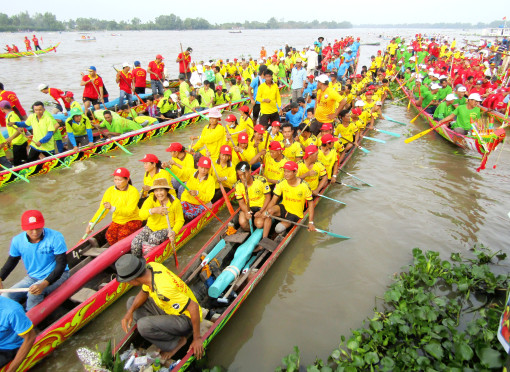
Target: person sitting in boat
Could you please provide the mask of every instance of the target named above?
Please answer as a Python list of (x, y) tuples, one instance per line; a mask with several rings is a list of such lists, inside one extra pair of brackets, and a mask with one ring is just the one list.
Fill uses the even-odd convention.
[(43, 299), (61, 285), (69, 276), (66, 258), (67, 247), (63, 235), (58, 231), (44, 227), (45, 223), (43, 215), (39, 210), (28, 210), (21, 215), (21, 227), (24, 232), (15, 236), (12, 240), (9, 252), (9, 256), (0, 271), (0, 288), (3, 288), (3, 282), (17, 265), (20, 259), (22, 260), (28, 275), (10, 288), (26, 288), (28, 291), (5, 293), (1, 295), (25, 305), (27, 311), (43, 301)]
[(200, 104), (197, 98), (197, 96), (195, 92), (190, 92), (188, 97), (183, 99), (181, 99), (182, 108), (181, 109), (182, 115), (186, 115), (194, 112), (196, 113), (198, 109), (199, 111)]
[(338, 167), (339, 164), (345, 155), (345, 152), (340, 154), (335, 148), (336, 144), (338, 143), (338, 139), (331, 134), (324, 134), (321, 138), (320, 150), (318, 153), (318, 161), (326, 167), (327, 178), (333, 182), (336, 182)]
[[(240, 155), (241, 159), (237, 156), (233, 157), (233, 165), (236, 166), (239, 162), (244, 161), (250, 163), (251, 159), (256, 156), (257, 152), (255, 148), (250, 143), (248, 134), (241, 132), (238, 137), (238, 144), (234, 148), (235, 152)], [(257, 167), (251, 169), (259, 169)]]
[(241, 131), (245, 131), (248, 135), (250, 137), (253, 135), (254, 127), (253, 121), (250, 115), (250, 110), (248, 106), (244, 105), (239, 108), (239, 110), (241, 114), (239, 118), (239, 123), (238, 130)]
[(450, 124), (451, 129), (460, 134), (465, 135), (471, 131), (472, 127), (472, 122), (480, 119), (481, 115), (479, 104), (482, 100), (478, 93), (474, 93), (469, 95), (466, 105), (460, 105), (449, 115), (443, 119), (438, 122), (438, 124), (441, 124), (449, 122), (455, 118), (457, 120)]
[(161, 162), (156, 155), (152, 154), (146, 154), (139, 162), (143, 162), (144, 169), (144, 173), (143, 184), (141, 190), (140, 196), (140, 200), (138, 204), (140, 208), (144, 202), (147, 198), (149, 193), (152, 189), (155, 180), (163, 178), (166, 179), (168, 184), (171, 184), (171, 177), (169, 173), (163, 168)]
[(14, 53), (19, 53), (19, 48), (14, 44), (12, 44), (12, 49)]
[[(24, 129), (17, 126), (15, 123), (21, 120), (19, 116), (13, 110), (9, 101), (4, 100), (0, 102), (0, 112), (4, 114), (6, 122), (8, 138), (5, 141), (7, 147), (12, 146), (12, 152), (13, 156), (12, 163), (15, 167), (27, 162), (27, 138)], [(4, 161), (0, 160), (0, 163), (8, 167), (10, 163), (5, 157), (5, 151), (4, 153)], [(3, 136), (0, 139), (1, 142)]]
[(440, 102), (438, 95), (439, 89), (442, 87), (438, 84), (434, 83), (430, 87), (430, 91), (425, 91), (422, 95), (420, 99), (418, 99), (417, 104), (421, 106), (421, 108), (425, 110), (429, 115), (433, 115), (434, 112), (437, 106)]
[(220, 188), (220, 181), (223, 186), (225, 191), (228, 193), (232, 188), (236, 181), (236, 172), (232, 162), (232, 148), (228, 145), (223, 145), (220, 149), (220, 155), (217, 160), (213, 160), (215, 164), (211, 164), (214, 168), (212, 174), (212, 175), (215, 180), (215, 193), (211, 201), (213, 204), (218, 200), (222, 199), (223, 195)]
[(139, 114), (136, 110), (135, 107), (129, 107), (129, 106), (125, 104), (120, 106), (119, 110), (119, 114), (123, 117), (127, 118), (126, 119), (134, 121), (139, 124), (143, 127), (157, 123), (158, 123), (158, 119), (151, 117), (151, 116)]
[(38, 88), (42, 93), (50, 95), (54, 99), (56, 103), (54, 114), (62, 112), (65, 116), (71, 108), (68, 102), (64, 100), (64, 93), (62, 90), (55, 88), (51, 88), (46, 84), (40, 84)]
[(455, 95), (456, 93), (457, 98), (454, 100), (453, 105), (455, 108), (459, 106), (460, 105), (465, 105), (467, 102), (467, 97), (466, 99), (467, 90), (465, 86), (459, 85), (456, 89)]
[(215, 98), (215, 94), (214, 90), (210, 88), (211, 83), (207, 80), (205, 80), (203, 86), (198, 90), (198, 94), (200, 97), (200, 108), (196, 110), (198, 111), (202, 111), (213, 107), (214, 102)]
[(220, 152), (220, 147), (225, 143), (226, 137), (226, 133), (224, 127), (218, 123), (222, 116), (220, 110), (216, 108), (212, 108), (209, 113), (209, 124), (204, 127), (201, 133), (200, 137), (196, 136), (190, 136), (191, 141), (198, 140), (192, 148), (195, 151), (202, 149), (200, 154), (205, 155), (205, 147), (210, 152), (212, 159), (218, 159)]
[(70, 112), (69, 118), (65, 121), (66, 131), (68, 139), (68, 149), (73, 149), (74, 151), (78, 151), (78, 146), (83, 146), (87, 145), (92, 146), (94, 141), (93, 139), (92, 126), (91, 122), (85, 114), (79, 109), (72, 109)]
[(154, 262), (147, 264), (144, 258), (140, 258), (128, 253), (117, 260), (115, 266), (117, 273), (117, 281), (121, 283), (127, 283), (133, 286), (141, 286), (140, 292), (135, 296), (129, 298), (127, 302), (127, 312), (121, 321), (122, 328), (127, 333), (133, 322), (136, 322), (139, 333), (143, 338), (152, 343), (160, 349), (162, 359), (170, 359), (186, 342), (186, 336), (191, 333), (193, 338), (190, 348), (198, 359), (202, 358), (204, 351), (200, 331), (200, 323), (202, 319), (202, 310), (192, 290), (176, 275), (162, 264)]
[[(277, 184), (274, 189), (273, 196), (266, 210), (264, 223), (263, 238), (267, 238), (271, 229), (272, 223), (271, 216), (281, 217), (289, 221), (296, 222), (303, 218), (304, 214), (305, 204), (308, 204), (309, 214), (309, 218), (308, 231), (315, 231), (314, 222), (314, 206), (312, 192), (308, 184), (297, 176), (298, 170), (298, 164), (292, 161), (288, 161), (283, 165), (284, 173), (284, 179)], [(285, 232), (287, 228), (291, 226), (291, 222), (279, 222), (275, 228), (276, 234), (281, 234)], [(279, 199), (281, 201), (278, 205)]]
[(163, 121), (170, 119), (174, 119), (180, 116), (180, 108), (178, 104), (178, 98), (177, 94), (173, 93), (166, 97), (162, 97), (157, 105), (162, 116)]
[[(173, 142), (165, 151), (170, 152), (171, 158), (169, 161), (161, 163), (163, 168), (173, 168), (171, 167), (179, 163), (180, 169), (194, 169), (194, 160), (192, 155), (186, 151), (184, 146), (178, 142)], [(179, 200), (184, 189), (180, 183), (172, 177), (171, 182), (174, 189), (178, 191), (177, 196), (178, 194)], [(185, 183), (189, 178), (184, 179), (180, 178)]]
[(198, 164), (197, 163), (198, 168), (196, 171), (193, 169), (185, 169), (184, 172), (187, 173), (193, 172), (186, 183), (186, 185), (189, 190), (185, 190), (182, 194), (181, 201), (185, 218), (189, 222), (206, 210), (203, 204), (210, 205), (215, 191), (215, 179), (209, 174), (212, 162), (210, 158), (204, 156), (199, 159)]
[[(182, 207), (180, 201), (172, 194), (171, 190), (173, 191), (166, 178), (155, 179), (149, 191), (149, 195), (144, 202), (140, 210), (139, 215), (142, 220), (147, 220), (147, 224), (133, 239), (131, 245), (131, 253), (142, 258), (144, 245), (152, 247), (156, 246), (164, 242), (167, 238), (175, 245), (175, 238), (184, 224), (184, 219)], [(172, 227), (169, 231), (168, 223)]]
[[(235, 196), (238, 201), (242, 212), (239, 215), (239, 222), (242, 229), (246, 231), (250, 231), (249, 220), (253, 219), (254, 228), (263, 228), (264, 222), (264, 213), (271, 199), (271, 190), (266, 178), (258, 175), (252, 176), (249, 163), (244, 160), (236, 165), (236, 173), (239, 180), (234, 186), (235, 190)], [(248, 189), (248, 198), (246, 198), (246, 186)]]
[(283, 154), (284, 149), (280, 142), (275, 141), (271, 141), (269, 145), (269, 153), (264, 149), (259, 152), (250, 162), (251, 165), (253, 165), (261, 159), (264, 164), (263, 175), (267, 180), (272, 188), (281, 181), (284, 177), (284, 173), (283, 166), (288, 160)]
[(454, 100), (457, 98), (454, 94), (450, 94), (446, 96), (444, 101), (438, 105), (433, 115), (434, 120), (438, 121), (443, 119), (448, 116), (453, 112), (455, 108), (453, 105)]
[(318, 195), (319, 193), (328, 182), (327, 172), (325, 167), (318, 159), (318, 155), (319, 151), (317, 146), (313, 145), (308, 145), (305, 149), (303, 157), (303, 161), (298, 162), (298, 170), (297, 177), (307, 182), (314, 196)]
[[(16, 94), (12, 91), (8, 91), (4, 89), (4, 84), (0, 82), (0, 102), (5, 100), (10, 102), (12, 108), (21, 119), (24, 120), (27, 118), (26, 112), (22, 106)], [(5, 127), (6, 125), (5, 118), (5, 114), (2, 112), (0, 112), (0, 126)]]
[(101, 133), (106, 136), (110, 138), (116, 136), (129, 132), (137, 130), (142, 129), (141, 125), (131, 120), (126, 119), (119, 116), (120, 115), (113, 116), (111, 111), (105, 110), (103, 113), (103, 121), (98, 125), (93, 125), (101, 132), (100, 128), (106, 127), (106, 131)]
[(65, 102), (69, 104), (70, 111), (71, 110), (76, 109), (80, 109), (81, 111), (81, 106), (79, 102), (75, 100), (74, 99), (74, 93), (70, 91), (67, 91), (65, 94), (64, 98)]
[(294, 139), (295, 129), (291, 124), (285, 123), (282, 127), (282, 133), (283, 139), (281, 142), (284, 148), (283, 153), (284, 157), (292, 161), (299, 161), (303, 158), (303, 153), (302, 148), (299, 142)]
[(283, 144), (284, 139), (283, 135), (280, 130), (281, 128), (281, 123), (278, 121), (273, 121), (268, 132), (266, 132), (266, 135), (269, 136), (269, 140), (274, 141), (282, 142)]
[(16, 302), (8, 298), (0, 296), (0, 307), (2, 310), (0, 314), (0, 368), (11, 362), (5, 372), (12, 372), (17, 370), (28, 354), (32, 347), (36, 338), (36, 334), (31, 321), (26, 315), (22, 306)]
[(111, 175), (113, 176), (114, 186), (109, 187), (104, 194), (100, 203), (100, 206), (86, 229), (86, 234), (90, 235), (94, 226), (106, 216), (105, 212), (112, 211), (112, 222), (106, 232), (106, 238), (110, 246), (130, 235), (142, 227), (142, 222), (139, 216), (139, 210), (138, 206), (139, 194), (136, 188), (131, 184), (130, 173), (126, 168), (119, 168)]

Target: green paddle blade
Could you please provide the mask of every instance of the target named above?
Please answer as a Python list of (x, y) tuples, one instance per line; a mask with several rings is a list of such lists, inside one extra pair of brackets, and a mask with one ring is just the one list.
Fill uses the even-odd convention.
[(316, 228), (316, 231), (322, 233), (335, 237), (342, 239), (350, 239), (350, 237), (345, 236), (338, 234)]

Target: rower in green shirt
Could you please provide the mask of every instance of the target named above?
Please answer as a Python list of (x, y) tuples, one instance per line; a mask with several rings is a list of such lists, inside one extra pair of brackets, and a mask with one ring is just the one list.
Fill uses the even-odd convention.
[(141, 125), (133, 121), (120, 117), (113, 117), (110, 111), (106, 110), (103, 113), (104, 120), (96, 127), (97, 129), (106, 127), (107, 131), (106, 133), (102, 132), (108, 137), (117, 136), (128, 132), (137, 130), (142, 129)]
[(461, 105), (456, 108), (452, 113), (443, 119), (438, 122), (438, 124), (448, 122), (456, 117), (456, 122), (452, 122), (451, 127), (455, 132), (465, 135), (471, 130), (472, 126), (471, 122), (481, 118), (481, 114), (480, 109), (478, 106), (482, 99), (478, 93), (472, 93), (468, 98), (466, 105)]
[(453, 112), (455, 108), (453, 105), (453, 103), (456, 98), (455, 94), (450, 94), (445, 97), (445, 101), (439, 104), (434, 112), (433, 118), (437, 121), (443, 119), (448, 116)]
[(448, 83), (447, 79), (440, 79), (440, 83), (441, 87), (439, 90), (438, 95), (438, 99), (440, 100), (444, 100), (446, 97), (447, 96), (452, 93), (452, 89), (451, 86), (448, 85)]

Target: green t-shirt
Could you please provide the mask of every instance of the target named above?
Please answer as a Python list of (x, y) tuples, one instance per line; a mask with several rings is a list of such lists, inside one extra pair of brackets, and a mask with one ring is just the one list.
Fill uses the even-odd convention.
[(470, 110), (467, 107), (467, 105), (459, 105), (453, 112), (456, 116), (456, 122), (451, 125), (452, 128), (460, 127), (468, 131), (471, 130), (471, 120), (475, 120), (481, 117), (480, 107), (476, 107)]
[(233, 102), (241, 100), (241, 94), (240, 87), (237, 85), (235, 85), (231, 87), (229, 91), (230, 99)]
[(467, 103), (467, 99), (464, 95), (464, 97), (456, 99), (455, 101), (454, 99), (454, 104), (457, 105), (465, 105)]
[(440, 88), (438, 94), (438, 99), (440, 100), (444, 100), (448, 94), (452, 93), (452, 88), (449, 86), (445, 87), (447, 88)]
[(69, 117), (65, 122), (66, 132), (69, 133), (73, 133), (75, 137), (76, 136), (82, 136), (86, 135), (86, 129), (92, 129), (92, 126), (89, 119), (84, 115), (82, 115), (81, 118), (80, 122), (75, 122), (73, 118), (74, 117)]
[[(203, 107), (211, 108), (213, 107), (214, 99), (214, 91), (209, 88), (206, 92), (204, 88), (200, 88), (199, 90), (199, 94), (201, 98), (201, 102), (200, 106)], [(212, 103), (208, 104), (207, 103), (211, 102)]]
[(438, 105), (435, 111), (433, 116), (434, 118), (439, 120), (443, 119), (449, 115), (453, 112), (455, 108), (452, 104), (448, 105), (447, 102), (442, 102), (442, 103)]
[(106, 127), (109, 132), (115, 133), (119, 133), (121, 134), (140, 129), (143, 127), (141, 125), (133, 121), (123, 118), (118, 118), (112, 117), (112, 123), (108, 123), (105, 119), (100, 125), (100, 127)]
[[(7, 115), (5, 121), (6, 119), (6, 123), (10, 123), (17, 122), (21, 121), (20, 117), (13, 111), (10, 111)], [(11, 141), (12, 145), (21, 145), (27, 142), (27, 138), (23, 132), (22, 134), (20, 134)], [(7, 125), (7, 130), (9, 138), (10, 137), (16, 133), (19, 131), (15, 128), (19, 128), (15, 125), (11, 126)]]
[(423, 109), (427, 107), (433, 100), (437, 100), (437, 93), (433, 94), (432, 92), (428, 91), (424, 92), (423, 91), (422, 96), (423, 100), (421, 106)]
[(185, 114), (189, 114), (187, 113), (193, 112), (192, 108), (195, 109), (200, 106), (197, 99), (194, 99), (191, 103), (188, 97), (184, 99), (181, 100), (181, 101), (185, 108), (184, 113)]

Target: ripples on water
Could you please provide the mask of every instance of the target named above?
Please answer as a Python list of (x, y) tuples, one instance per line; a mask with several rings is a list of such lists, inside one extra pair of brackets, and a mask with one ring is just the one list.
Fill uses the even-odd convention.
[[(233, 371), (272, 370), (296, 344), (301, 348), (303, 364), (314, 362), (316, 356), (324, 358), (339, 344), (340, 336), (359, 326), (364, 318), (371, 316), (375, 297), (382, 295), (393, 274), (411, 262), (412, 247), (439, 250), (445, 259), (452, 252), (465, 252), (476, 243), (483, 243), (494, 249), (506, 249), (509, 222), (508, 179), (510, 171), (509, 152), (504, 150), (496, 170), (491, 168), (497, 158), (492, 156), (485, 171), (475, 172), (480, 162), (476, 154), (463, 152), (432, 133), (410, 144), (382, 133), (372, 133), (368, 135), (386, 140), (386, 144), (362, 141), (371, 154), (356, 153), (345, 170), (374, 185), (355, 191), (339, 185), (328, 192), (328, 196), (347, 202), (346, 206), (322, 199), (316, 210), (316, 225), (353, 238), (346, 241), (300, 231), (244, 304), (207, 350), (211, 365), (221, 364)], [(349, 34), (362, 37), (362, 41), (379, 41), (378, 34), (397, 34), (396, 30), (301, 30), (245, 31), (241, 34), (230, 34), (225, 31), (190, 32), (122, 32), (123, 37), (112, 37), (107, 33), (95, 33), (99, 41), (87, 44), (75, 42), (76, 34), (43, 34), (45, 47), (52, 41), (63, 40), (58, 52), (37, 59), (1, 60), (5, 72), (0, 79), (8, 89), (14, 89), (27, 109), (34, 100), (50, 100), (36, 89), (41, 82), (81, 94), (79, 72), (94, 64), (105, 80), (112, 97), (117, 98), (112, 64), (140, 60), (145, 66), (157, 52), (164, 54), (171, 77), (176, 77), (175, 55), (179, 52), (179, 42), (194, 47), (194, 59), (233, 58), (242, 54), (256, 56), (262, 44), (270, 51), (287, 43), (299, 46), (310, 44), (320, 35), (332, 39)], [(71, 168), (32, 178), (30, 184), (19, 183), (9, 186), (0, 192), (1, 251), (7, 256), (10, 239), (19, 232), (19, 218), (23, 210), (31, 208), (42, 209), (48, 226), (63, 231), (69, 247), (81, 238), (86, 223), (98, 206), (102, 193), (112, 184), (110, 175), (116, 167), (125, 166), (131, 170), (135, 186), (140, 186), (144, 169), (138, 161), (146, 153), (154, 153), (166, 159), (165, 149), (173, 140), (189, 144), (189, 135), (200, 133), (201, 124), (131, 147), (133, 157), (116, 150), (114, 158), (98, 157), (92, 160), (73, 164)], [(80, 345), (92, 347), (113, 337), (118, 341), (121, 337), (120, 320), (124, 314), (126, 295), (34, 370), (45, 371), (55, 368), (68, 371), (81, 371), (73, 352)], [(182, 266), (219, 226), (214, 221), (178, 255)], [(379, 121), (377, 127), (406, 135), (427, 129), (427, 124), (420, 119), (406, 127), (386, 121)], [(405, 106), (386, 105), (384, 111), (396, 120), (407, 122), (417, 114), (414, 110), (407, 112)], [(361, 50), (361, 64), (367, 64), (371, 55), (383, 47), (364, 46)], [(0, 34), (6, 43), (21, 44), (22, 34)], [(25, 274), (20, 264), (7, 281), (8, 286)], [(360, 186), (359, 182), (349, 177), (343, 177), (344, 183)], [(463, 39), (457, 31), (444, 31)], [(406, 35), (414, 35), (416, 30), (405, 30)]]

